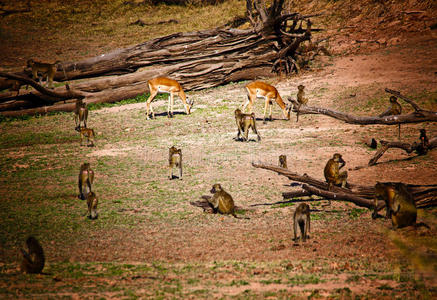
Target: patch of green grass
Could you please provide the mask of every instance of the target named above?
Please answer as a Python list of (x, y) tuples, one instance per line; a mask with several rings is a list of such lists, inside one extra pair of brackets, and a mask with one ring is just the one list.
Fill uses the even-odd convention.
[(378, 285), (377, 289), (382, 290), (392, 290), (394, 289), (386, 284), (383, 285), (379, 286)]
[(260, 283), (265, 285), (274, 284), (279, 284), (283, 281), (280, 279), (271, 279), (267, 280), (260, 280)]
[(280, 208), (291, 207), (295, 205), (296, 204), (292, 202), (288, 202), (286, 203), (282, 203), (275, 205), (272, 206), (272, 208)]
[(292, 277), (289, 277), (288, 282), (289, 284), (294, 285), (298, 285), (315, 284), (322, 283), (326, 281), (321, 279), (317, 276), (313, 274), (298, 274)]
[(345, 281), (346, 283), (357, 282), (361, 279), (362, 276), (358, 275), (351, 275), (353, 276), (349, 276)]
[(232, 280), (232, 282), (228, 285), (233, 286), (240, 286), (249, 285), (249, 282), (248, 282), (244, 280)]
[(369, 210), (367, 209), (363, 209), (355, 208), (351, 208), (353, 209), (349, 211), (349, 215), (351, 219), (356, 219), (358, 218), (363, 214)]
[(325, 213), (312, 213), (311, 216), (311, 220), (323, 220), (327, 219), (327, 214)]

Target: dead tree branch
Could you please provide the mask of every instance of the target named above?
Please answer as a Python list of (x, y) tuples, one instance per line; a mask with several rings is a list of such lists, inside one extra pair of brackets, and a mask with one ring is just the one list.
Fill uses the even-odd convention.
[[(147, 80), (159, 76), (170, 77), (178, 81), (186, 91), (209, 88), (232, 82), (255, 79), (260, 76), (271, 76), (272, 72), (288, 73), (298, 70), (303, 63), (302, 52), (304, 42), (310, 43), (312, 38), (311, 15), (306, 16), (296, 13), (283, 12), (284, 0), (268, 1), (270, 6), (263, 0), (246, 0), (247, 15), (253, 27), (246, 30), (219, 28), (187, 33), (177, 33), (155, 39), (124, 49), (117, 50), (77, 62), (62, 62), (65, 73), (61, 69), (56, 72), (54, 80), (65, 81), (68, 77), (72, 91), (70, 97), (82, 96), (86, 103), (103, 102), (113, 102), (135, 97), (148, 91)], [(50, 91), (38, 89), (42, 95), (53, 97), (57, 100), (72, 99), (66, 94), (60, 97), (57, 90), (50, 95)], [(19, 115), (18, 111), (12, 112), (3, 111), (2, 115)], [(90, 78), (90, 80), (78, 82), (71, 81), (79, 78)], [(20, 98), (20, 100), (28, 100), (34, 94)], [(28, 111), (24, 114), (32, 113), (35, 111)]]
[(0, 77), (4, 77), (4, 78), (16, 80), (26, 84), (30, 85), (42, 94), (52, 98), (41, 98), (43, 102), (52, 103), (57, 102), (61, 100), (74, 99), (81, 99), (85, 98), (85, 95), (77, 91), (72, 90), (67, 88), (67, 92), (56, 92), (50, 89), (48, 89), (39, 84), (35, 81), (29, 78), (14, 74), (7, 73), (3, 72), (0, 72)]
[[(296, 198), (306, 196), (315, 195), (323, 197), (327, 199), (345, 201), (351, 202), (361, 207), (366, 207), (373, 210), (374, 202), (374, 186), (362, 186), (350, 184), (350, 189), (338, 187), (334, 187), (332, 191), (328, 191), (328, 186), (326, 182), (315, 179), (305, 174), (303, 176), (292, 172), (288, 169), (284, 169), (274, 165), (259, 163), (252, 163), (252, 167), (273, 171), (290, 179), (297, 182), (304, 183), (301, 190), (283, 193), (284, 199)], [(415, 199), (416, 205), (419, 208), (437, 205), (437, 185), (415, 185), (407, 184), (407, 187)], [(385, 206), (384, 201), (378, 201), (378, 210)], [(318, 201), (316, 200), (306, 200), (309, 201)]]
[(393, 115), (381, 117), (375, 116), (357, 116), (324, 108), (299, 105), (295, 99), (288, 97), (288, 99), (293, 105), (292, 112), (299, 112), (299, 115), (306, 114), (321, 114), (338, 119), (347, 123), (352, 124), (366, 125), (375, 124), (391, 125), (407, 123), (419, 123), (428, 121), (433, 122), (437, 122), (437, 112), (422, 109), (413, 101), (402, 95), (398, 92), (388, 89), (386, 91), (397, 96), (413, 106), (415, 111), (409, 114)]
[[(404, 142), (390, 142), (382, 140), (380, 142), (381, 146), (377, 151), (374, 156), (369, 162), (368, 165), (371, 166), (375, 165), (377, 162), (382, 156), (389, 148), (396, 148), (404, 150), (408, 154), (412, 154), (410, 153), (415, 152), (419, 155), (422, 155), (426, 153), (422, 153), (421, 144), (417, 142), (413, 142), (412, 144)], [(428, 151), (437, 147), (437, 137), (433, 137), (435, 138), (430, 139), (429, 144), (426, 150), (427, 151)]]

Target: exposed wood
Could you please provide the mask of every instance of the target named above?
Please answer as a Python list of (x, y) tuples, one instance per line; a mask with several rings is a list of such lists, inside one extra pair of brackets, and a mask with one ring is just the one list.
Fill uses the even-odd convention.
[(386, 88), (385, 89), (386, 92), (391, 94), (397, 97), (402, 99), (413, 107), (415, 111), (419, 112), (423, 110), (412, 100), (403, 95), (398, 91), (393, 90)]
[[(351, 202), (361, 207), (365, 207), (370, 209), (374, 207), (374, 201), (361, 197), (357, 196), (352, 193), (338, 192), (333, 192), (321, 189), (308, 185), (304, 184), (302, 188), (312, 194), (327, 198), (327, 199), (338, 200), (336, 201), (342, 200), (346, 201)], [(384, 205), (382, 201), (378, 201), (378, 207), (381, 206), (383, 207)]]
[(357, 116), (325, 108), (301, 105), (294, 99), (288, 96), (288, 100), (293, 104), (292, 112), (299, 112), (299, 115), (306, 114), (320, 114), (335, 118), (350, 124), (368, 125), (373, 124), (393, 125), (407, 123), (419, 123), (428, 121), (435, 122), (437, 121), (437, 112), (421, 109), (415, 102), (395, 91), (386, 88), (386, 91), (397, 96), (413, 106), (415, 110), (414, 112), (407, 114), (386, 116), (382, 117), (374, 116)]
[[(351, 189), (338, 187), (334, 186), (331, 191), (328, 190), (328, 186), (326, 182), (318, 180), (307, 175), (300, 175), (274, 165), (259, 163), (252, 163), (252, 166), (256, 168), (260, 168), (273, 171), (290, 179), (297, 182), (304, 183), (301, 189), (296, 191), (288, 192), (283, 193), (284, 199), (303, 197), (315, 195), (328, 199), (333, 200), (348, 201), (362, 207), (366, 207), (372, 209), (374, 205), (374, 186), (363, 186), (351, 184), (349, 183)], [(407, 188), (412, 194), (415, 200), (416, 206), (420, 208), (437, 205), (437, 184), (433, 185), (417, 185), (407, 184)], [(384, 207), (385, 205), (383, 201), (378, 201), (378, 210)], [(319, 201), (317, 200), (309, 199), (305, 201)], [(296, 200), (288, 200), (293, 202)], [(303, 201), (298, 199), (295, 201)]]
[(42, 94), (52, 97), (54, 99), (50, 100), (48, 98), (42, 99), (48, 103), (53, 102), (51, 103), (57, 102), (60, 100), (65, 100), (74, 98), (77, 99), (82, 99), (86, 96), (79, 92), (68, 89), (64, 92), (55, 91), (46, 88), (39, 84), (35, 81), (29, 78), (10, 73), (0, 72), (0, 77), (17, 80), (24, 83), (28, 84), (34, 88)]
[[(300, 175), (292, 172), (292, 171), (280, 167), (275, 165), (256, 163), (253, 162), (252, 165), (257, 168), (261, 168), (273, 171), (281, 175), (285, 176), (291, 180), (302, 183), (305, 183), (316, 187), (322, 189), (327, 190), (328, 186), (327, 182), (318, 180), (309, 176), (306, 174)], [(345, 192), (353, 190), (358, 186), (350, 184), (350, 189), (347, 189), (335, 186), (333, 188), (333, 192)], [(362, 188), (364, 187), (359, 187)], [(370, 188), (372, 187), (367, 187)]]
[[(219, 28), (187, 33), (177, 33), (151, 40), (132, 47), (117, 50), (77, 62), (62, 62), (63, 68), (59, 68), (54, 79), (59, 82), (68, 79), (70, 83), (70, 94), (43, 89), (32, 81), (32, 85), (40, 94), (32, 93), (31, 95), (46, 104), (68, 99), (82, 97), (85, 103), (120, 101), (147, 92), (147, 80), (159, 76), (171, 77), (179, 82), (186, 91), (197, 90), (214, 87), (231, 82), (254, 79), (261, 76), (271, 76), (273, 72), (293, 72), (300, 68), (299, 64), (305, 64), (306, 59), (302, 44), (306, 41), (311, 42), (312, 31), (310, 18), (318, 14), (305, 16), (298, 13), (283, 12), (284, 0), (269, 1), (270, 7), (262, 0), (247, 0), (247, 14), (253, 28), (246, 30)], [(41, 113), (41, 110), (26, 110), (23, 114)], [(4, 115), (19, 115), (18, 111), (0, 113)], [(73, 82), (81, 78), (91, 78), (87, 81)], [(26, 82), (22, 75), (20, 81)], [(31, 70), (25, 70), (29, 76)], [(64, 109), (64, 105), (57, 108)]]
[[(390, 142), (382, 140), (380, 142), (381, 146), (369, 162), (368, 165), (371, 166), (375, 165), (377, 162), (386, 151), (391, 148), (396, 148), (404, 150), (408, 154), (409, 154), (415, 151), (417, 152), (420, 146), (420, 143), (416, 142), (412, 143), (412, 144), (404, 142)], [(435, 137), (429, 140), (429, 142), (428, 151), (433, 149), (437, 147), (437, 137)], [(417, 154), (422, 155), (422, 152)]]
[(26, 108), (28, 108), (34, 106), (31, 102), (23, 100), (10, 100), (0, 104), (0, 111), (11, 110), (20, 110)]
[(283, 192), (282, 195), (284, 199), (289, 199), (301, 197), (310, 196), (312, 195), (312, 193), (302, 189), (303, 190), (299, 190), (290, 192)]

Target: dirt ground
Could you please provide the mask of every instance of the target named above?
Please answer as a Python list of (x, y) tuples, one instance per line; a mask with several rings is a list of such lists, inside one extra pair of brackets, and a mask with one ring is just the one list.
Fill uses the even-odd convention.
[[(436, 150), (420, 157), (394, 149), (388, 151), (374, 167), (366, 165), (375, 152), (361, 142), (367, 138), (397, 140), (397, 126), (358, 126), (320, 115), (301, 115), (297, 124), (293, 115), (290, 121), (283, 120), (279, 108), (274, 106), (274, 122), (256, 123), (263, 141), (237, 142), (233, 111), (246, 97), (243, 82), (187, 94), (196, 101), (190, 116), (185, 115), (179, 100), (175, 119), (167, 119), (165, 112), (167, 103), (161, 99), (154, 102), (157, 120), (145, 120), (144, 102), (91, 110), (89, 120), (97, 135), (96, 148), (79, 147), (71, 114), (60, 114), (0, 123), (0, 192), (3, 196), (0, 205), (0, 223), (4, 229), (0, 235), (0, 298), (190, 298), (287, 299), (291, 298), (372, 299), (431, 299), (437, 297), (436, 274), (437, 267), (436, 208), (419, 209), (418, 221), (426, 222), (431, 228), (410, 228), (394, 231), (389, 220), (371, 218), (371, 212), (349, 203), (316, 199), (311, 200), (311, 238), (305, 243), (293, 243), (292, 217), (296, 204), (270, 204), (282, 200), (282, 192), (294, 190), (289, 179), (269, 171), (253, 168), (250, 163), (260, 161), (276, 165), (279, 154), (287, 154), (289, 170), (322, 179), (325, 162), (337, 151), (343, 155), (351, 184), (373, 185), (378, 181), (400, 181), (413, 184), (437, 184)], [(399, 90), (426, 109), (437, 111), (436, 30), (404, 37), (394, 45), (361, 47), (360, 51), (319, 58), (310, 71), (285, 78), (262, 78), (277, 87), (283, 98), (296, 95), (298, 84), (305, 84), (310, 105), (326, 107), (359, 115), (377, 114), (385, 109), (389, 97), (384, 88)], [(99, 198), (99, 220), (91, 221), (85, 218), (86, 204), (77, 199), (77, 175), (80, 163), (89, 161), (96, 173), (95, 190)], [(206, 213), (194, 203), (208, 193), (213, 183), (220, 183), (233, 196), (242, 219)], [(46, 253), (45, 275), (23, 275), (18, 272), (19, 248), (28, 234), (38, 236)], [(172, 144), (183, 148), (184, 174), (182, 180), (168, 180), (167, 155)], [(419, 129), (425, 128), (429, 136), (437, 136), (437, 125), (426, 123), (402, 125), (402, 141), (411, 142), (418, 139)], [(259, 119), (262, 114), (262, 104), (258, 101), (254, 109)], [(339, 54), (343, 43), (333, 43), (332, 50)], [(404, 111), (413, 111), (407, 103), (401, 101)]]

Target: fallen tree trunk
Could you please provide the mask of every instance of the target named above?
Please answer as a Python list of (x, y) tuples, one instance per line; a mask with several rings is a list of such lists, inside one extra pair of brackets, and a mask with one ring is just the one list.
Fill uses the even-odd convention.
[(292, 111), (300, 114), (298, 115), (309, 114), (321, 114), (338, 119), (350, 124), (356, 124), (363, 125), (376, 124), (391, 125), (407, 123), (419, 123), (428, 121), (435, 122), (437, 121), (437, 112), (422, 109), (413, 101), (402, 95), (399, 92), (388, 89), (384, 89), (389, 93), (394, 94), (414, 107), (415, 111), (409, 114), (393, 115), (381, 117), (377, 116), (357, 116), (324, 108), (301, 105), (294, 99), (288, 96), (288, 99), (293, 105)]
[(437, 147), (437, 137), (433, 137), (435, 138), (430, 139), (425, 153), (422, 153), (422, 145), (419, 143), (415, 142), (411, 144), (404, 142), (390, 142), (382, 140), (380, 141), (381, 147), (378, 149), (373, 158), (369, 161), (368, 165), (371, 166), (375, 165), (377, 162), (388, 149), (393, 148), (398, 148), (403, 150), (409, 154), (415, 151), (420, 155), (424, 154), (428, 151), (433, 149)]
[[(317, 195), (328, 199), (337, 200), (343, 200), (351, 202), (357, 205), (357, 206), (369, 208), (369, 209), (374, 207), (374, 201), (358, 196), (352, 193), (338, 192), (332, 192), (327, 190), (319, 189), (315, 187), (304, 184), (302, 187), (304, 189), (310, 193), (314, 195)], [(379, 206), (384, 206), (384, 204), (380, 203), (379, 202), (383, 202), (382, 201), (378, 201), (378, 207)]]
[[(131, 98), (147, 91), (147, 80), (159, 76), (167, 76), (179, 81), (185, 90), (198, 90), (217, 86), (231, 82), (253, 79), (260, 76), (267, 76), (275, 72), (293, 72), (299, 68), (298, 61), (303, 61), (306, 54), (301, 46), (303, 42), (311, 40), (312, 32), (310, 17), (315, 15), (304, 16), (298, 13), (286, 13), (282, 12), (284, 0), (274, 0), (268, 8), (262, 0), (246, 0), (247, 14), (253, 28), (246, 30), (220, 28), (188, 33), (178, 33), (155, 39), (129, 48), (118, 50), (82, 61), (61, 63), (63, 67), (54, 75), (57, 81), (69, 80), (71, 89), (83, 95), (85, 103), (110, 102)], [(105, 77), (75, 83), (70, 80), (82, 78), (95, 78), (99, 76)], [(4, 115), (17, 115), (18, 113), (0, 112)], [(22, 112), (28, 115), (34, 111)], [(318, 51), (317, 45), (312, 51)], [(2, 77), (12, 78), (3, 74)]]
[[(304, 183), (301, 190), (290, 192), (284, 192), (283, 195), (284, 199), (289, 199), (292, 197), (301, 197), (315, 195), (323, 197), (330, 200), (345, 201), (351, 202), (361, 207), (365, 207), (371, 209), (374, 207), (374, 186), (362, 186), (350, 184), (350, 188), (343, 188), (334, 186), (331, 191), (328, 190), (328, 186), (326, 182), (318, 180), (307, 175), (299, 175), (290, 171), (290, 170), (273, 165), (258, 163), (252, 163), (252, 166), (256, 168), (260, 168), (273, 171), (290, 179), (297, 182)], [(417, 207), (422, 208), (437, 205), (437, 185), (419, 185), (405, 184), (413, 196)], [(385, 205), (384, 201), (378, 201), (378, 210), (382, 209)], [(309, 199), (305, 201), (319, 201), (317, 200)], [(296, 201), (301, 201), (303, 200), (297, 199)], [(293, 198), (290, 202), (295, 201)]]

